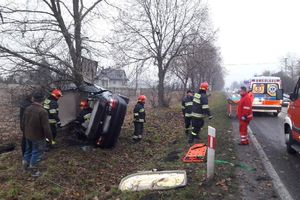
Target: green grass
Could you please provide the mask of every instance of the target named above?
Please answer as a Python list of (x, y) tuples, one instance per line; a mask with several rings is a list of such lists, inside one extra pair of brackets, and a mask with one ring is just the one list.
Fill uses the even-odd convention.
[[(127, 113), (117, 147), (109, 150), (97, 149), (85, 152), (78, 147), (65, 145), (63, 141), (57, 140), (62, 146), (47, 153), (47, 159), (41, 163), (43, 175), (37, 179), (33, 179), (27, 174), (21, 173), (21, 159), (20, 152), (16, 151), (0, 155), (0, 199), (55, 199), (59, 200), (66, 199), (92, 199), (96, 197), (100, 199), (110, 200), (148, 200), (153, 199), (157, 200), (212, 199), (231, 199), (239, 196), (233, 167), (229, 165), (216, 165), (214, 180), (209, 182), (205, 180), (206, 172), (206, 163), (191, 164), (183, 163), (181, 159), (189, 148), (184, 130), (184, 124), (181, 112), (180, 103), (176, 104), (169, 108), (160, 108), (150, 109), (146, 107), (147, 119), (145, 126), (145, 134), (143, 140), (138, 143), (133, 143), (131, 138), (133, 133), (132, 114), (132, 108), (128, 108)], [(162, 191), (122, 192), (118, 190), (118, 185), (122, 178), (138, 171), (155, 169), (162, 170), (186, 170), (188, 177), (188, 183), (186, 187)], [(207, 125), (215, 127), (217, 131), (217, 140), (216, 159), (232, 162), (236, 156), (234, 150), (231, 132), (231, 124), (230, 119), (226, 117), (226, 100), (224, 95), (220, 93), (215, 93), (209, 98), (209, 103), (214, 119), (205, 121), (205, 127), (201, 133), (201, 143), (207, 143)]]
[[(184, 156), (188, 149), (187, 139), (183, 132), (183, 128), (180, 129), (174, 130), (176, 137), (172, 137), (176, 142), (171, 143), (166, 146), (161, 147), (160, 156), (157, 155), (155, 161), (147, 164), (143, 165), (145, 169), (149, 169), (156, 168), (166, 170), (170, 170), (183, 169), (187, 170), (188, 176), (188, 184), (186, 187), (172, 190), (160, 191), (127, 192), (120, 194), (121, 199), (149, 199), (153, 196), (157, 199), (216, 199), (216, 198), (229, 199), (236, 195), (237, 191), (237, 183), (235, 179), (234, 168), (228, 165), (217, 165), (215, 170), (216, 176), (210, 183), (205, 180), (206, 174), (206, 163), (194, 164), (189, 164), (183, 163), (180, 159)], [(205, 120), (205, 125), (200, 137), (202, 142), (206, 143), (207, 139), (207, 124), (217, 129), (217, 142), (216, 159), (231, 161), (236, 156), (233, 150), (234, 146), (232, 140), (232, 135), (227, 132), (231, 130), (231, 124), (230, 120), (226, 115), (226, 100), (224, 95), (220, 93), (215, 93), (210, 99), (210, 108), (214, 119), (210, 121)], [(164, 161), (169, 152), (178, 152), (178, 160), (168, 162)], [(180, 106), (178, 105), (167, 110), (165, 112), (180, 113)], [(225, 180), (226, 187), (222, 188), (216, 186), (217, 182)], [(160, 138), (159, 135), (154, 135), (152, 139), (156, 142)], [(165, 124), (166, 127), (170, 128), (170, 124)], [(176, 116), (181, 118), (180, 114)]]

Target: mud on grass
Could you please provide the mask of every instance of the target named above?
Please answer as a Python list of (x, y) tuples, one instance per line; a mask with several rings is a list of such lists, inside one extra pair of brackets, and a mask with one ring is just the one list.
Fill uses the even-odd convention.
[[(43, 175), (38, 178), (32, 178), (29, 174), (22, 172), (20, 149), (0, 155), (0, 199), (100, 199), (125, 199), (131, 200), (170, 199), (235, 199), (239, 196), (233, 167), (229, 165), (216, 165), (216, 174), (214, 179), (208, 183), (205, 179), (206, 173), (206, 164), (185, 164), (181, 160), (189, 148), (184, 132), (182, 115), (179, 103), (170, 108), (162, 109), (151, 109), (146, 107), (147, 119), (145, 126), (145, 136), (141, 142), (135, 144), (131, 139), (133, 130), (132, 117), (132, 107), (128, 108), (127, 114), (117, 147), (111, 150), (95, 149), (84, 151), (77, 145), (70, 145), (63, 131), (58, 139), (58, 146), (46, 154), (47, 158), (41, 163)], [(117, 189), (120, 181), (125, 176), (138, 171), (155, 169), (162, 170), (187, 170), (188, 183), (186, 187), (169, 190), (161, 191), (122, 192)], [(204, 122), (205, 126), (210, 125), (217, 129), (217, 146), (216, 159), (231, 161), (235, 159), (231, 135), (228, 132), (230, 128), (230, 121), (226, 118), (225, 97), (217, 92), (210, 97), (210, 105), (214, 120)], [(207, 142), (207, 127), (201, 132), (201, 142)]]

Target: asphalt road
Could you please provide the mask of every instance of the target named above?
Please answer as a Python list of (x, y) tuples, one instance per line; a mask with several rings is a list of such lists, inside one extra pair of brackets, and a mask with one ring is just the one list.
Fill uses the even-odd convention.
[(280, 113), (278, 117), (273, 117), (272, 115), (264, 114), (256, 114), (250, 125), (253, 133), (262, 147), (277, 173), (285, 186), (291, 195), (295, 199), (300, 199), (300, 158), (299, 154), (294, 155), (290, 155), (286, 152), (286, 148), (283, 129), (283, 121), (286, 114), (286, 109), (284, 108), (283, 112)]

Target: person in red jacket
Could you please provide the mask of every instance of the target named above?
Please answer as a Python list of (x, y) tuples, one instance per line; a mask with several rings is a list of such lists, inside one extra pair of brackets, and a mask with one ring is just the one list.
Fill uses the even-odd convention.
[(252, 105), (253, 99), (249, 94), (247, 91), (246, 87), (242, 86), (240, 92), (241, 98), (238, 105), (237, 116), (239, 121), (240, 141), (239, 145), (247, 145), (249, 144), (248, 135), (247, 129), (249, 124), (253, 117), (252, 109)]

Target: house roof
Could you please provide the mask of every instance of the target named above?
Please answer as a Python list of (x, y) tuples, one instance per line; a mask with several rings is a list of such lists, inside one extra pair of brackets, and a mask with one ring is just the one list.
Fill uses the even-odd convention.
[(128, 80), (126, 74), (124, 70), (120, 69), (119, 69), (105, 68), (107, 69), (102, 69), (99, 75), (98, 74), (98, 79), (107, 78), (111, 80), (126, 80), (126, 81)]

